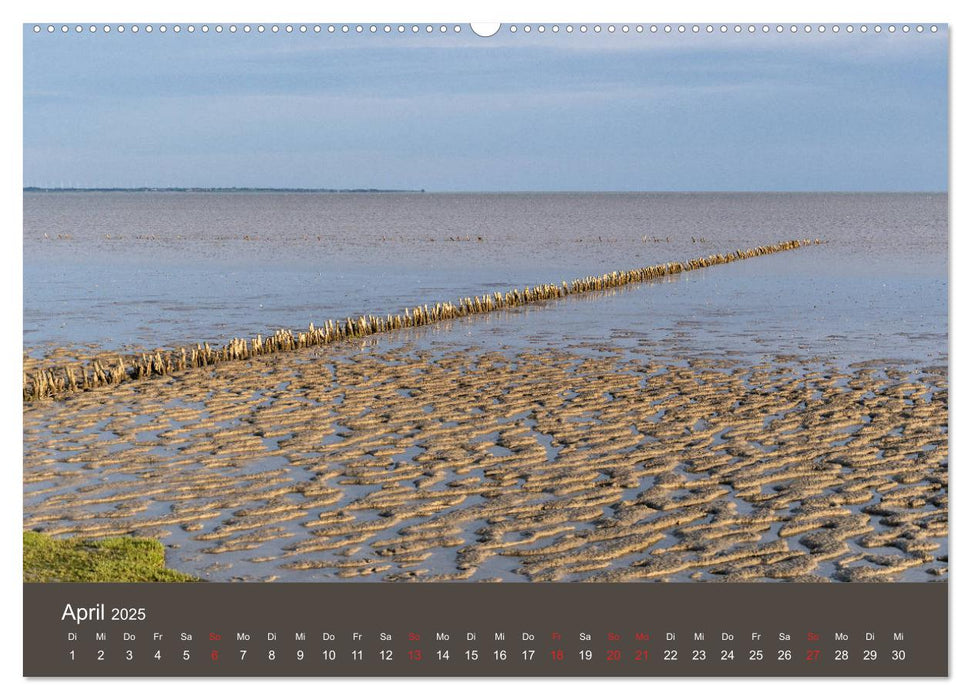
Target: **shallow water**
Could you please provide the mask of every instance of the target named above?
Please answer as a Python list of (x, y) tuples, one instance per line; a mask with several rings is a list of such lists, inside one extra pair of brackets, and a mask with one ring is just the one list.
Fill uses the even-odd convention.
[(53, 347), (89, 344), (99, 348), (160, 347), (241, 337), (366, 313), (398, 313), (403, 307), (723, 252), (794, 238), (821, 238), (828, 244), (703, 270), (586, 299), (570, 299), (524, 311), (481, 317), (421, 336), (488, 346), (600, 340), (613, 344), (689, 345), (694, 352), (727, 352), (754, 359), (784, 353), (819, 355), (845, 362), (888, 358), (927, 361), (947, 361), (947, 196), (931, 194), (400, 194), (28, 193), (24, 195), (24, 345), (34, 355)]

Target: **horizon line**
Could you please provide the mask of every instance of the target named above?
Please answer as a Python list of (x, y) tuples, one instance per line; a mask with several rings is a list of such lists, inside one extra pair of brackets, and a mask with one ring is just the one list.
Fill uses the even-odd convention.
[(21, 191), (50, 193), (67, 192), (109, 192), (132, 193), (161, 192), (184, 193), (322, 193), (345, 194), (562, 194), (949, 194), (949, 189), (891, 190), (875, 189), (804, 190), (714, 189), (687, 190), (681, 189), (632, 190), (584, 190), (580, 189), (544, 190), (521, 189), (517, 190), (442, 190), (403, 188), (327, 188), (305, 187), (255, 187), (219, 186), (210, 187), (178, 186), (154, 187), (149, 186), (131, 187), (58, 187), (24, 186)]

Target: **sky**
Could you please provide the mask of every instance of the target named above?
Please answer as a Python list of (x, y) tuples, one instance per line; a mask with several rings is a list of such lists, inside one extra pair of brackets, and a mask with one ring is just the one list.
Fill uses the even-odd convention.
[(698, 33), (604, 32), (511, 33), (508, 25), (490, 39), (464, 31), (380, 33), (306, 33), (180, 32), (35, 32), (24, 26), (24, 185), (44, 187), (229, 187), (422, 189), (433, 191), (945, 191), (948, 185), (948, 42), (946, 26), (936, 33), (784, 32)]

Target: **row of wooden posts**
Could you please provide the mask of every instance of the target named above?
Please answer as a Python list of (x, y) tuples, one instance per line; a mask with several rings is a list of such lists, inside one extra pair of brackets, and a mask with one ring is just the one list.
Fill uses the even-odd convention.
[(683, 272), (793, 249), (821, 242), (805, 239), (786, 242), (681, 262), (675, 262), (574, 280), (570, 283), (550, 284), (460, 299), (457, 303), (448, 302), (405, 309), (404, 314), (381, 316), (366, 315), (341, 321), (329, 320), (317, 328), (312, 323), (306, 331), (279, 330), (269, 336), (259, 335), (251, 340), (235, 338), (222, 347), (214, 348), (207, 343), (150, 353), (55, 367), (23, 373), (23, 401), (28, 401), (140, 379), (165, 375), (192, 368), (208, 367), (219, 363), (327, 344), (399, 329), (417, 327), (443, 321), (595, 291), (600, 291), (678, 274)]

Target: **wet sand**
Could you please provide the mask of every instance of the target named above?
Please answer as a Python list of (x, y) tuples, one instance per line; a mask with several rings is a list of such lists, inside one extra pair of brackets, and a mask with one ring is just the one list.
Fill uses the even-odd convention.
[(134, 535), (156, 537), (168, 546), (168, 566), (212, 580), (555, 581), (850, 581), (941, 580), (947, 578), (947, 367), (831, 366), (820, 360), (785, 357), (770, 363), (707, 360), (663, 361), (646, 352), (579, 347), (525, 351), (382, 349), (355, 346), (260, 357), (24, 404), (24, 526), (55, 535)]

